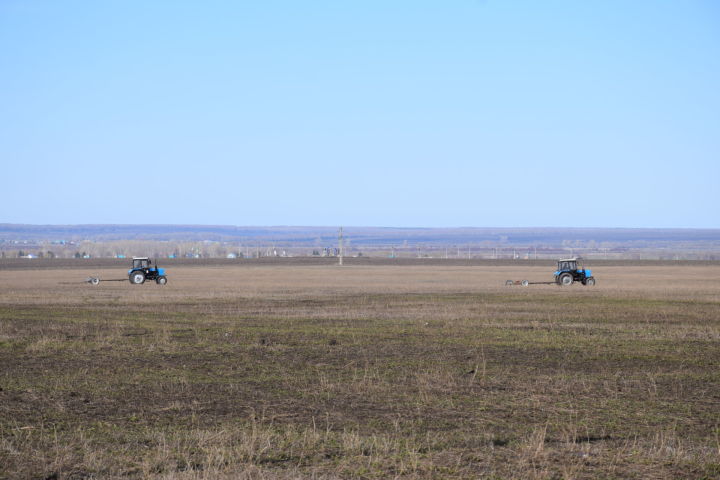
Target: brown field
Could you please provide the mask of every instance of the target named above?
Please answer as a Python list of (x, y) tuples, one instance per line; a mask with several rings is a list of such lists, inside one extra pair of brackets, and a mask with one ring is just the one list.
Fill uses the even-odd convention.
[(125, 266), (0, 268), (0, 479), (158, 478), (163, 479), (418, 478), (627, 479), (720, 478), (720, 265), (592, 265), (598, 285), (504, 287), (505, 279), (547, 280), (552, 266), (487, 264), (472, 266), (358, 264), (346, 266), (261, 263), (232, 266), (168, 265), (169, 285), (105, 283), (95, 287), (82, 283), (84, 277), (123, 278)]

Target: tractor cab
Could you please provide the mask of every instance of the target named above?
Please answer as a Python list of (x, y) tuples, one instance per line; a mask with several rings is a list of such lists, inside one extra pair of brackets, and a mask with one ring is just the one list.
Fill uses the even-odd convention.
[(165, 275), (165, 270), (156, 266), (152, 267), (152, 260), (147, 257), (133, 257), (132, 262), (132, 267), (128, 272), (130, 284), (141, 284), (148, 280), (155, 280), (158, 285), (165, 285), (167, 282), (167, 278)]
[(132, 269), (144, 269), (149, 268), (150, 264), (152, 263), (150, 259), (146, 257), (135, 257), (134, 256), (133, 261)]
[(573, 271), (578, 270), (578, 258), (573, 258), (571, 259), (562, 259), (558, 261), (557, 270), (559, 272), (569, 271)]
[(583, 268), (582, 263), (582, 259), (579, 257), (572, 258), (560, 259), (557, 263), (557, 270), (554, 272), (555, 282), (560, 285), (570, 285), (576, 282), (580, 282), (584, 285), (592, 286), (595, 285), (595, 280), (592, 274), (591, 270)]

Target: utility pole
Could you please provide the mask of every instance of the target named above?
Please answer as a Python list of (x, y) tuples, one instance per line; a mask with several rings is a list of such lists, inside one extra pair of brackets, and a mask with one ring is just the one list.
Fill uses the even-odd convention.
[(339, 230), (338, 243), (339, 241), (339, 261), (338, 265), (342, 266), (343, 264), (343, 227), (340, 227)]

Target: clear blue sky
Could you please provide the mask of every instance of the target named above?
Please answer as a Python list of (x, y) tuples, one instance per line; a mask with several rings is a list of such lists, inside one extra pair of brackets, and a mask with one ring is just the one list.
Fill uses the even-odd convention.
[(401, 1), (73, 1), (1, 0), (0, 9), (0, 223), (170, 223), (258, 225), (710, 227), (720, 228), (720, 3), (714, 0), (586, 1), (415, 0)]

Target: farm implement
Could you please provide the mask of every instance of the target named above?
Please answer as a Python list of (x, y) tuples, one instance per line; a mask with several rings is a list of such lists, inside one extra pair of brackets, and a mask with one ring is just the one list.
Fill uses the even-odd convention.
[[(132, 268), (128, 270), (128, 278), (118, 279), (102, 279), (103, 282), (121, 282), (128, 281), (132, 284), (138, 285), (146, 282), (147, 280), (154, 281), (159, 285), (164, 285), (168, 282), (164, 269), (157, 266), (152, 266), (152, 260), (147, 257), (133, 257), (133, 261)], [(85, 281), (92, 285), (98, 285), (101, 280), (99, 277), (88, 277)]]
[(540, 285), (552, 285), (569, 286), (576, 282), (586, 286), (595, 286), (595, 280), (590, 269), (583, 268), (580, 257), (566, 259), (560, 259), (557, 263), (557, 268), (554, 274), (554, 281), (532, 282), (528, 280), (507, 280), (504, 285), (508, 286), (519, 285), (519, 286)]

